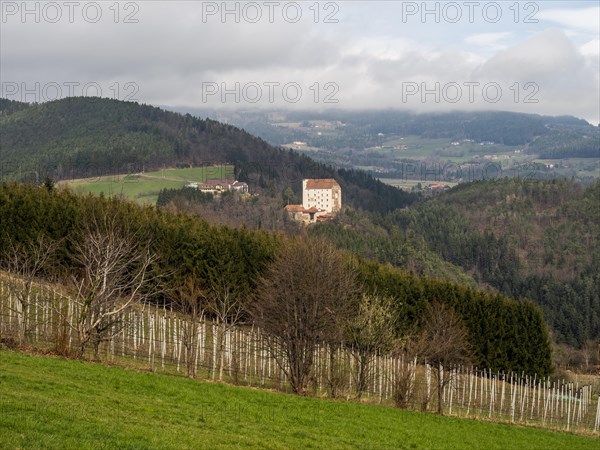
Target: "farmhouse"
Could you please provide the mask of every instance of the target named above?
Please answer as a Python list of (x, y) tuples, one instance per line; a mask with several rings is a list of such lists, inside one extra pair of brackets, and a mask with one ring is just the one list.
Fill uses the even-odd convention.
[(444, 192), (448, 190), (449, 186), (444, 184), (438, 183), (433, 183), (425, 187), (423, 192), (425, 196), (430, 196), (439, 194)]
[(244, 193), (248, 193), (248, 187), (247, 183), (235, 180), (229, 179), (207, 179), (204, 183), (199, 185), (198, 188), (203, 192), (217, 194), (228, 191)]
[(333, 179), (304, 179), (302, 183), (303, 191), (302, 189), (303, 200), (302, 205), (287, 205), (285, 209), (293, 220), (309, 223), (328, 220), (334, 217), (337, 212), (341, 210), (341, 188), (337, 182)]

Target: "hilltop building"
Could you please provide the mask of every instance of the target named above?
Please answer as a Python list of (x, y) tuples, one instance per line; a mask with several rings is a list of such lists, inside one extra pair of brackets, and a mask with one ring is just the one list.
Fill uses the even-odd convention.
[(335, 214), (341, 210), (342, 205), (341, 188), (337, 182), (333, 179), (304, 179), (302, 182), (302, 192), (303, 200), (302, 205), (287, 205), (285, 209), (291, 217), (295, 220), (307, 223), (312, 223), (331, 219)]
[(337, 182), (333, 179), (303, 179), (303, 202), (302, 206), (306, 209), (315, 208), (326, 211), (330, 213), (337, 213), (341, 208), (341, 188)]

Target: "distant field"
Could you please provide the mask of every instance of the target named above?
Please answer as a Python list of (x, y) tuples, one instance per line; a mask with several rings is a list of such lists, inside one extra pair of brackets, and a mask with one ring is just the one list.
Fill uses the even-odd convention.
[(599, 439), (544, 430), (445, 417), (366, 404), (301, 397), (266, 391), (192, 380), (181, 377), (154, 374), (52, 357), (36, 356), (0, 350), (0, 449), (70, 448), (183, 449), (410, 449), (419, 448), (442, 449), (598, 449)]
[(544, 164), (552, 164), (555, 166), (553, 170), (560, 174), (563, 174), (568, 176), (574, 174), (580, 177), (591, 177), (596, 178), (600, 177), (600, 158), (567, 158), (565, 159), (539, 159), (534, 161)]
[[(432, 183), (436, 183), (439, 181), (430, 180), (426, 181), (403, 179), (383, 178), (379, 178), (380, 181), (387, 184), (397, 187), (401, 189), (410, 191), (420, 183), (423, 188)], [(448, 182), (444, 181), (440, 183), (453, 187), (459, 183), (452, 182)]]
[[(452, 145), (453, 140), (445, 138), (422, 138), (418, 136), (404, 136), (406, 137), (392, 139), (386, 142), (379, 148), (371, 148), (366, 150), (387, 153), (399, 160), (404, 158), (419, 159), (438, 158), (442, 160), (459, 163), (472, 160), (474, 156), (493, 155), (508, 155), (513, 160), (522, 160), (524, 156), (513, 152), (521, 147), (508, 146), (500, 144), (489, 144), (483, 145), (473, 142), (465, 142), (461, 141), (456, 145)], [(405, 146), (405, 148), (394, 148), (394, 146)]]
[(77, 193), (82, 194), (91, 193), (97, 195), (116, 196), (122, 196), (128, 199), (133, 200), (140, 204), (155, 204), (160, 190), (167, 188), (180, 188), (191, 182), (201, 182), (211, 178), (233, 178), (233, 166), (211, 166), (205, 167), (174, 169), (174, 168), (151, 172), (122, 175), (114, 175), (75, 180), (64, 181), (58, 184), (67, 186)]

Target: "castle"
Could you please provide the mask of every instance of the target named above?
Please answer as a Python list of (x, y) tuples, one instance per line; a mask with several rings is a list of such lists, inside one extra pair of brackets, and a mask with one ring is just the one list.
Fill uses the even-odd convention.
[(304, 179), (302, 182), (302, 205), (288, 205), (284, 208), (294, 220), (310, 223), (331, 219), (335, 214), (341, 210), (342, 203), (341, 188), (335, 179)]

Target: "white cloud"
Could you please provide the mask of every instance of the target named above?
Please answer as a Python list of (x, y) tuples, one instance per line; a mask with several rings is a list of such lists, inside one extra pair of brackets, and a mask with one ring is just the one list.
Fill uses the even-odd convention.
[(566, 36), (561, 30), (551, 29), (535, 35), (531, 38), (507, 49), (500, 51), (483, 65), (480, 72), (490, 77), (507, 75), (513, 77), (543, 77), (550, 76), (558, 70), (564, 69), (577, 64), (578, 52)]
[(473, 34), (468, 36), (464, 39), (465, 43), (480, 46), (491, 46), (496, 48), (500, 47), (503, 48), (506, 46), (500, 43), (506, 40), (512, 36), (512, 32), (496, 32), (492, 33), (485, 33)]
[(578, 31), (582, 33), (598, 33), (600, 18), (600, 7), (588, 7), (590, 8), (571, 9), (557, 8), (543, 9), (537, 13), (536, 18), (552, 22)]
[(580, 51), (583, 55), (591, 57), (596, 57), (597, 59), (600, 55), (600, 39), (595, 39), (590, 41), (589, 41), (584, 44), (580, 47)]

